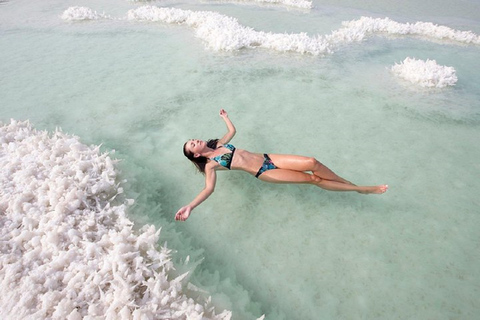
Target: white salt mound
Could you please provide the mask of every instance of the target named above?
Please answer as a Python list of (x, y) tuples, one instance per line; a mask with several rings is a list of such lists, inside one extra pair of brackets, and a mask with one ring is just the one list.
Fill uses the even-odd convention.
[(423, 87), (434, 88), (432, 87), (441, 88), (454, 85), (457, 81), (457, 77), (455, 73), (455, 69), (453, 67), (441, 66), (437, 64), (435, 60), (429, 60), (425, 61), (407, 57), (404, 61), (391, 67), (391, 71), (397, 76), (401, 78)]
[(145, 226), (139, 231), (133, 230), (132, 223), (126, 216), (127, 205), (121, 204), (115, 205), (113, 199), (122, 191), (117, 180), (116, 162), (107, 154), (99, 154), (99, 147), (89, 147), (79, 142), (79, 138), (57, 131), (51, 135), (33, 129), (28, 122), (13, 121), (0, 128), (0, 312), (1, 319), (231, 319), (231, 314), (228, 310), (217, 316), (208, 301), (201, 304), (186, 296), (186, 274), (172, 278), (173, 267), (169, 248), (157, 246), (160, 230), (156, 231), (154, 226)]
[(89, 8), (85, 7), (84, 7), (74, 6), (76, 7), (71, 7), (64, 11), (61, 17), (64, 20), (70, 21), (91, 20), (95, 20), (104, 18), (106, 19), (110, 18), (110, 17), (104, 14), (99, 14), (95, 11)]

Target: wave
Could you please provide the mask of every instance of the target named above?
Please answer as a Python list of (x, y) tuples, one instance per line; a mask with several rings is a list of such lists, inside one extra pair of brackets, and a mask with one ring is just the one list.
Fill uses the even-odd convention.
[(454, 85), (457, 81), (457, 77), (455, 73), (455, 69), (453, 67), (441, 66), (437, 64), (435, 60), (429, 60), (425, 61), (407, 57), (404, 61), (391, 67), (391, 71), (397, 76), (401, 78), (423, 87), (434, 88), (432, 87), (441, 88)]
[(186, 274), (175, 275), (169, 249), (165, 246), (158, 248), (160, 230), (156, 231), (154, 226), (147, 225), (135, 232), (133, 224), (125, 215), (131, 200), (118, 201), (123, 191), (117, 180), (116, 162), (107, 154), (100, 154), (98, 146), (89, 147), (81, 143), (78, 138), (58, 131), (51, 135), (33, 129), (28, 122), (13, 121), (0, 128), (0, 211), (0, 251), (0, 309), (7, 319), (32, 318), (75, 319), (88, 316), (92, 318), (100, 316), (107, 319), (231, 319), (231, 311), (225, 311), (217, 316), (208, 301), (200, 304), (187, 296)]
[[(445, 26), (439, 26), (428, 22), (400, 23), (387, 18), (378, 18), (362, 17), (357, 20), (342, 22), (343, 27), (327, 35), (309, 36), (305, 33), (288, 34), (257, 31), (250, 27), (246, 27), (239, 24), (237, 19), (216, 12), (206, 11), (193, 11), (174, 8), (164, 8), (153, 6), (142, 6), (127, 12), (127, 19), (137, 21), (166, 22), (164, 23), (186, 25), (194, 29), (197, 37), (205, 41), (208, 47), (214, 50), (230, 51), (256, 47), (271, 49), (282, 52), (291, 52), (306, 53), (314, 55), (322, 55), (332, 53), (340, 47), (347, 44), (364, 40), (368, 36), (374, 34), (403, 35), (421, 36), (425, 39), (435, 41), (447, 41), (464, 44), (480, 44), (480, 37), (472, 32), (455, 30)], [(84, 10), (72, 10), (62, 15), (66, 16), (66, 20), (81, 20), (85, 16), (90, 16), (90, 11)]]

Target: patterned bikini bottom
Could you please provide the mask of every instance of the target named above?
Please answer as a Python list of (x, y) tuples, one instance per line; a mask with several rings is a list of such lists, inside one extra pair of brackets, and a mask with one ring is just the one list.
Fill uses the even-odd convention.
[(262, 165), (258, 171), (255, 176), (257, 178), (263, 173), (266, 171), (270, 170), (275, 169), (277, 168), (273, 162), (267, 154), (264, 154), (264, 161)]

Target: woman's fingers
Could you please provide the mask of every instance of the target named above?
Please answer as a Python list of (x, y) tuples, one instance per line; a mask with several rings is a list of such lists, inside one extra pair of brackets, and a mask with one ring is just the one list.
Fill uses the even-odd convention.
[(187, 207), (182, 207), (182, 208), (178, 210), (175, 216), (175, 220), (185, 221), (189, 216), (189, 212)]
[(182, 208), (178, 210), (175, 216), (175, 220), (181, 220), (182, 218), (182, 209), (184, 208)]

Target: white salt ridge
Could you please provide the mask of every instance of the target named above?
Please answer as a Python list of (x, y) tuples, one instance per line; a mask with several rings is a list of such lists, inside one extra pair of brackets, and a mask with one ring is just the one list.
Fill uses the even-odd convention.
[(457, 81), (457, 77), (455, 73), (455, 69), (452, 67), (438, 65), (435, 60), (429, 60), (425, 61), (407, 57), (404, 61), (391, 67), (391, 71), (397, 76), (401, 78), (423, 87), (434, 88), (432, 87), (441, 88), (454, 85)]
[(299, 0), (254, 0), (254, 2), (264, 3), (268, 3), (279, 4), (288, 6), (293, 7), (305, 9), (310, 9), (314, 6), (313, 5), (311, 1)]
[(282, 5), (295, 8), (306, 9), (310, 9), (314, 6), (313, 5), (311, 1), (301, 0), (233, 0), (229, 1), (224, 1), (226, 2), (243, 3), (254, 4), (258, 4), (260, 5), (265, 4), (269, 4)]
[[(128, 10), (127, 15), (127, 20), (162, 22), (186, 25), (193, 28), (196, 36), (205, 41), (208, 47), (214, 50), (232, 51), (244, 48), (260, 47), (283, 52), (287, 51), (317, 55), (332, 53), (339, 47), (354, 42), (359, 42), (371, 34), (409, 35), (420, 36), (430, 40), (444, 40), (468, 44), (480, 44), (480, 37), (472, 32), (455, 30), (445, 26), (439, 26), (431, 23), (419, 22), (413, 24), (407, 23), (399, 23), (387, 18), (382, 19), (365, 17), (355, 20), (343, 22), (343, 27), (327, 35), (309, 36), (305, 33), (290, 34), (256, 31), (252, 28), (240, 25), (237, 19), (214, 12), (204, 11), (193, 11), (174, 8), (162, 8), (154, 6), (142, 6), (136, 9)], [(63, 14), (69, 17), (73, 14)], [(81, 16), (79, 13), (74, 16)]]
[(429, 39), (449, 40), (464, 43), (480, 44), (480, 37), (470, 31), (459, 31), (443, 26), (438, 26), (431, 23), (419, 22), (412, 24), (404, 24), (393, 21), (388, 18), (383, 19), (363, 17), (358, 20), (343, 22), (343, 27), (333, 32), (329, 35), (319, 35), (311, 37), (305, 33), (291, 34), (270, 33), (259, 31), (240, 25), (236, 19), (215, 12), (182, 10), (174, 8), (161, 8), (153, 6), (143, 6), (127, 12), (127, 19), (145, 21), (160, 21), (173, 24), (184, 24), (195, 29), (196, 36), (204, 40), (211, 49), (228, 51), (240, 49), (246, 47), (259, 47), (277, 50), (282, 52), (289, 51), (316, 55), (330, 53), (340, 46), (354, 42), (362, 41), (365, 37), (371, 34), (413, 35), (422, 36)]
[(153, 6), (143, 6), (127, 12), (127, 19), (131, 20), (148, 21), (160, 21), (173, 24), (184, 24), (195, 29), (195, 35), (204, 40), (210, 49), (230, 51), (237, 50), (246, 47), (260, 47), (278, 50), (279, 51), (296, 51), (296, 52), (317, 54), (329, 51), (329, 43), (308, 36), (304, 33), (296, 34), (278, 34), (255, 31), (253, 28), (243, 26), (238, 23), (237, 19), (214, 12), (204, 11), (196, 11), (184, 10), (173, 8), (161, 8)]
[(145, 226), (139, 231), (133, 231), (131, 222), (126, 216), (126, 204), (113, 205), (112, 199), (122, 192), (117, 182), (116, 162), (106, 154), (99, 154), (99, 147), (88, 147), (79, 142), (78, 138), (57, 131), (52, 135), (32, 129), (28, 122), (12, 122), (0, 128), (0, 308), (3, 319), (219, 319), (231, 319), (231, 314), (228, 310), (217, 316), (209, 303), (199, 304), (186, 296), (186, 273), (172, 279), (171, 273), (174, 268), (168, 248), (157, 246), (160, 230), (156, 231), (154, 226)]
[(361, 17), (360, 19), (344, 22), (342, 22), (343, 28), (339, 30), (351, 30), (357, 33), (368, 35), (366, 34), (384, 33), (394, 35), (412, 35), (424, 37), (428, 39), (439, 40), (445, 40), (468, 44), (480, 44), (480, 36), (470, 31), (462, 31), (453, 29), (445, 26), (441, 26), (428, 22), (400, 23), (387, 18), (379, 19), (381, 18)]
[(100, 14), (90, 8), (84, 7), (74, 6), (76, 7), (70, 7), (66, 10), (63, 13), (61, 17), (63, 20), (72, 21), (90, 20), (107, 19), (111, 19), (111, 17), (104, 14)]

